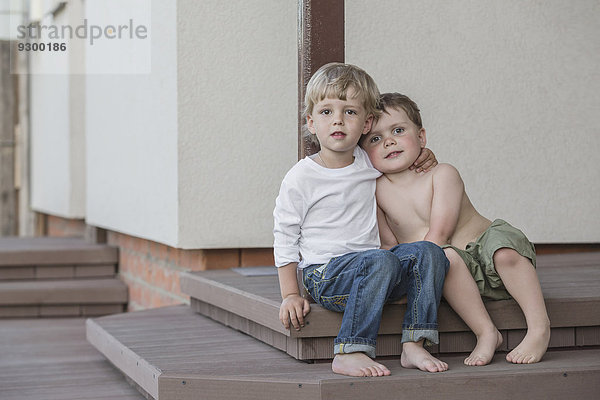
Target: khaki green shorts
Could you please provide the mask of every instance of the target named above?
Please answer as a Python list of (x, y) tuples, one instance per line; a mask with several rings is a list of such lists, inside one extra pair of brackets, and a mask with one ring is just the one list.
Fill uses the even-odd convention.
[(496, 219), (475, 242), (471, 242), (466, 246), (466, 250), (459, 249), (450, 245), (441, 246), (444, 248), (451, 247), (459, 254), (466, 264), (476, 282), (482, 297), (495, 300), (507, 299), (511, 298), (495, 269), (493, 260), (493, 256), (496, 251), (501, 248), (508, 248), (513, 249), (523, 256), (529, 259), (535, 268), (536, 264), (536, 258), (534, 246), (521, 231), (515, 228), (503, 220)]

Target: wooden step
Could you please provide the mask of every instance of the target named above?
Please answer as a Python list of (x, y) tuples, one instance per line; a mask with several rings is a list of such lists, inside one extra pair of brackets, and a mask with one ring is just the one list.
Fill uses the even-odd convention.
[(60, 238), (46, 237), (26, 238), (11, 237), (7, 238), (0, 238), (0, 281), (5, 280), (60, 279), (71, 279), (95, 277), (113, 277), (116, 273), (116, 266), (118, 262), (118, 248), (106, 245), (88, 243), (78, 238)]
[[(248, 334), (301, 360), (328, 359), (333, 358), (333, 340), (339, 329), (342, 314), (328, 311), (316, 304), (311, 304), (311, 311), (306, 319), (306, 326), (299, 332), (285, 330), (278, 319), (278, 313), (281, 300), (275, 267), (255, 268), (183, 273), (181, 279), (183, 292), (191, 296), (191, 307), (199, 313)], [(539, 255), (538, 260), (538, 273), (544, 294), (552, 328), (551, 348), (600, 345), (600, 276), (600, 253), (582, 253), (567, 255)], [(440, 344), (431, 351), (445, 353), (470, 351), (474, 347), (475, 337), (451, 308), (443, 301), (439, 313)], [(526, 324), (521, 311), (514, 300), (485, 302), (494, 323), (505, 337), (501, 350), (507, 351), (515, 347), (525, 334)], [(393, 303), (385, 306), (376, 349), (379, 356), (399, 356), (401, 349), (401, 322), (406, 308), (405, 304)]]
[(503, 360), (504, 355), (498, 354), (490, 365), (482, 367), (467, 367), (462, 362), (464, 356), (453, 355), (441, 357), (451, 366), (447, 372), (436, 374), (401, 368), (398, 358), (382, 360), (392, 372), (392, 376), (377, 378), (355, 378), (337, 375), (331, 372), (330, 363), (308, 363), (297, 360), (255, 339), (195, 313), (188, 306), (176, 306), (91, 319), (87, 323), (87, 339), (147, 395), (157, 400), (220, 399), (290, 399), (366, 399), (431, 398), (460, 399), (478, 397), (489, 399), (522, 398), (525, 392), (528, 399), (596, 399), (600, 388), (600, 349), (591, 349), (548, 352), (541, 363), (528, 365), (513, 365)]
[(75, 279), (97, 277), (114, 277), (116, 273), (117, 264), (59, 264), (57, 265), (28, 265), (6, 266), (0, 266), (0, 281), (15, 280), (59, 279)]
[(123, 312), (128, 300), (128, 288), (124, 283), (114, 277), (107, 279), (88, 279), (17, 281), (10, 281), (0, 282), (0, 317), (37, 317), (92, 316)]
[(78, 238), (36, 237), (31, 238), (11, 237), (0, 238), (0, 265), (5, 266), (28, 265), (50, 265), (57, 264), (116, 263), (118, 260), (118, 248), (102, 244), (97, 244), (89, 243), (82, 239)]
[(0, 399), (5, 400), (97, 400), (101, 399), (128, 400), (144, 400), (143, 396), (128, 384), (121, 373), (117, 370), (92, 346), (86, 341), (85, 330), (85, 320), (81, 318), (54, 318), (52, 319), (22, 319), (4, 320), (0, 322)]

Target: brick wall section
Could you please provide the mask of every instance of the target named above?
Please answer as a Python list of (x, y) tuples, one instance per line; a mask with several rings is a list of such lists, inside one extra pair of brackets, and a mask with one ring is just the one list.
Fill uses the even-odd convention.
[(45, 215), (46, 221), (46, 235), (56, 237), (83, 237), (85, 234), (86, 225), (84, 219), (70, 219), (49, 215)]
[(196, 271), (237, 267), (264, 265), (274, 265), (272, 249), (268, 248), (260, 249), (222, 249), (200, 250), (186, 250), (174, 248), (155, 242), (119, 233), (108, 231), (108, 244), (119, 247), (119, 267), (121, 279), (128, 285), (130, 292), (129, 310), (131, 311), (183, 303), (189, 303), (189, 297), (182, 293), (180, 287), (179, 273), (183, 271)]
[[(182, 293), (180, 287), (179, 273), (183, 271), (199, 271), (213, 269), (222, 269), (236, 267), (274, 265), (273, 252), (272, 248), (249, 249), (231, 249), (185, 250), (171, 247), (152, 241), (112, 231), (107, 231), (107, 243), (119, 248), (119, 277), (129, 286), (129, 310), (131, 311), (184, 303), (189, 303), (189, 297)], [(55, 216), (45, 215), (46, 222), (45, 231), (46, 236), (62, 237), (73, 236), (84, 237), (86, 228), (85, 220), (67, 219)]]

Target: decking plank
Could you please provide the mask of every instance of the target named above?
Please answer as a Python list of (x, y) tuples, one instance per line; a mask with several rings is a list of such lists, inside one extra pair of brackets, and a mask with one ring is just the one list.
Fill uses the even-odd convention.
[[(300, 331), (287, 331), (282, 328), (278, 318), (280, 299), (278, 282), (275, 274), (240, 274), (235, 270), (183, 273), (182, 280), (183, 291), (191, 296), (191, 305), (194, 310), (226, 325), (244, 332), (261, 340), (300, 359), (331, 357), (331, 350), (327, 349), (339, 330), (342, 314), (328, 311), (316, 304), (311, 304), (311, 311), (305, 319), (307, 325)], [(539, 257), (538, 271), (555, 339), (550, 344), (559, 347), (572, 343), (563, 329), (570, 329), (574, 336), (574, 328), (580, 326), (600, 326), (600, 313), (596, 312), (600, 305), (600, 253), (571, 255), (546, 255)], [(498, 329), (506, 333), (506, 350), (514, 348), (508, 344), (508, 331), (526, 329), (526, 321), (515, 300), (485, 301), (486, 307)], [(457, 335), (445, 335), (449, 343), (441, 344), (440, 349), (465, 349), (472, 345), (470, 337), (458, 333), (470, 331), (463, 320), (443, 301), (438, 311), (440, 333), (457, 333)], [(406, 308), (405, 304), (393, 303), (385, 306), (379, 333), (381, 339), (390, 345), (378, 346), (381, 355), (393, 355), (401, 330), (401, 321)], [(511, 333), (512, 342), (522, 333)]]
[(34, 265), (0, 266), (0, 281), (11, 280), (26, 280), (49, 279), (64, 279), (87, 278), (103, 278), (114, 277), (116, 274), (116, 264), (93, 264), (89, 264), (55, 265)]
[(85, 304), (103, 304), (126, 303), (128, 298), (128, 288), (121, 280), (114, 279), (86, 279), (60, 280), (12, 281), (0, 282), (0, 305), (54, 305)]
[(600, 327), (577, 327), (575, 332), (576, 338), (576, 346), (596, 346), (600, 345)]
[[(261, 324), (283, 334), (293, 337), (309, 337), (330, 336), (332, 331), (338, 332), (341, 316), (323, 309), (314, 303), (311, 307), (311, 313), (307, 316), (308, 325), (300, 332), (289, 332), (281, 328), (277, 311), (281, 300), (278, 293), (277, 276), (266, 276), (246, 277), (231, 271), (211, 271), (198, 273), (183, 273), (182, 278), (183, 291), (192, 297)], [(551, 274), (546, 275), (547, 270), (543, 267), (538, 268), (541, 282), (552, 324), (556, 327), (584, 325), (600, 325), (600, 313), (595, 312), (600, 305), (600, 265), (594, 266), (569, 267), (569, 272), (558, 273), (555, 268), (549, 268)], [(493, 320), (500, 329), (524, 329), (526, 325), (520, 309), (514, 300), (486, 302), (486, 306)], [(385, 308), (380, 330), (380, 334), (396, 334), (401, 332), (397, 322), (404, 315), (405, 305), (392, 303)], [(461, 331), (466, 329), (465, 323), (443, 302), (439, 314), (440, 331)], [(271, 289), (262, 297), (265, 286)], [(577, 308), (577, 313), (572, 312)]]
[[(450, 364), (450, 370), (441, 374), (433, 374), (401, 368), (398, 358), (382, 361), (392, 370), (392, 376), (383, 378), (353, 378), (333, 374), (328, 363), (309, 364), (294, 359), (280, 351), (195, 313), (185, 305), (98, 318), (88, 322), (88, 336), (93, 331), (93, 342), (104, 343), (101, 350), (118, 366), (111, 357), (127, 356), (119, 362), (137, 370), (137, 379), (154, 379), (147, 375), (151, 371), (141, 369), (132, 362), (146, 363), (159, 373), (156, 385), (159, 400), (181, 400), (196, 399), (201, 394), (202, 399), (262, 399), (269, 398), (312, 399), (349, 399), (398, 398), (399, 393), (413, 395), (407, 398), (436, 398), (442, 394), (449, 399), (468, 397), (473, 391), (472, 382), (477, 382), (477, 391), (486, 398), (500, 398), (500, 394), (526, 391), (528, 398), (548, 398), (547, 388), (554, 388), (556, 379), (560, 382), (560, 393), (568, 391), (572, 398), (591, 399), (600, 389), (600, 350), (595, 349), (572, 351), (548, 352), (541, 363), (529, 365), (515, 365), (504, 362), (504, 354), (498, 354), (490, 365), (482, 367), (467, 367), (462, 362), (464, 356), (442, 356)], [(531, 386), (531, 382), (537, 382), (541, 386)], [(166, 324), (171, 330), (164, 330)]]
[(98, 400), (110, 399), (139, 400), (144, 399), (138, 392), (127, 384), (122, 375), (111, 366), (85, 339), (85, 321), (81, 319), (63, 319), (37, 320), (3, 320), (0, 324), (0, 396), (1, 400), (50, 400), (54, 399), (69, 400), (81, 399)]
[(118, 248), (103, 244), (88, 243), (84, 240), (79, 238), (66, 238), (44, 237), (29, 238), (13, 237), (0, 238), (0, 266), (34, 265), (71, 264), (85, 264), (92, 263), (96, 264), (100, 263), (113, 264), (118, 262)]

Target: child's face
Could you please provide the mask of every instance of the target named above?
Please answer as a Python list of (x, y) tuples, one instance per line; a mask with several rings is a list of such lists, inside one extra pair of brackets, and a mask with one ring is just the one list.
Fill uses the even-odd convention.
[(325, 98), (314, 105), (312, 114), (307, 117), (307, 126), (310, 132), (316, 135), (320, 144), (322, 152), (339, 153), (346, 153), (354, 150), (361, 136), (370, 130), (373, 117), (372, 115), (367, 115), (361, 100), (354, 96), (354, 91), (350, 88), (347, 93), (347, 99), (343, 100), (336, 98)]
[(362, 146), (367, 153), (374, 167), (384, 173), (394, 173), (403, 171), (407, 169), (415, 162), (426, 142), (425, 129), (423, 128), (419, 129), (409, 118), (403, 109), (399, 109), (392, 108), (386, 110), (378, 120), (374, 122), (371, 130), (363, 140)]

